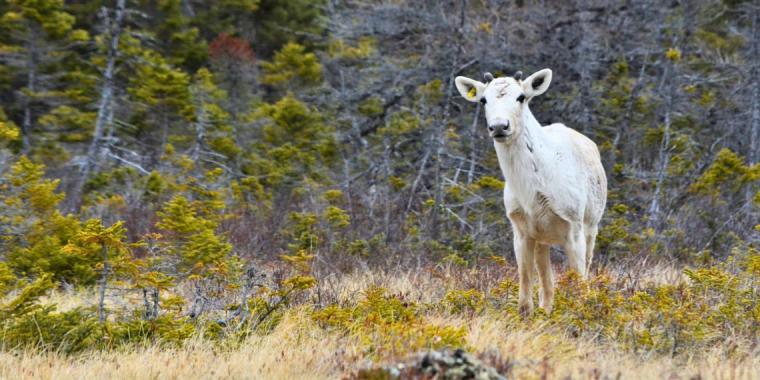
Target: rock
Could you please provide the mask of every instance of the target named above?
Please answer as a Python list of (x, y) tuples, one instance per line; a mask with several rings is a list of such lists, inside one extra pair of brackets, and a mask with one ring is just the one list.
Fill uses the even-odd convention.
[(358, 380), (425, 379), (460, 380), (508, 380), (505, 376), (499, 374), (497, 370), (461, 349), (454, 350), (432, 351), (415, 354), (405, 361), (386, 366), (363, 369), (352, 375), (347, 379)]

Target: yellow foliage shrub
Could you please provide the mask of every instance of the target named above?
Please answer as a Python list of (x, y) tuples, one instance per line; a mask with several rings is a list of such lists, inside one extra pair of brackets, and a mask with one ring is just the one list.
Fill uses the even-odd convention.
[(331, 305), (313, 312), (312, 316), (315, 321), (327, 328), (343, 331), (359, 341), (367, 354), (377, 357), (385, 357), (418, 350), (448, 347), (458, 347), (465, 344), (466, 329), (462, 327), (430, 323), (421, 316), (420, 306), (399, 295), (388, 295), (386, 289), (378, 287), (371, 287), (364, 293), (364, 298), (352, 306)]

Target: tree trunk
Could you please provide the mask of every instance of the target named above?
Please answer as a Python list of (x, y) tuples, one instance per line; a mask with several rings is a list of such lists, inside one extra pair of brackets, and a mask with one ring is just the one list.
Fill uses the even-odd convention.
[(391, 233), (391, 216), (392, 208), (391, 195), (392, 193), (390, 180), (389, 179), (391, 175), (391, 161), (390, 157), (391, 153), (391, 143), (390, 138), (386, 135), (383, 140), (384, 146), (383, 160), (385, 187), (385, 195), (384, 193), (385, 200), (383, 221), (384, 227), (385, 239), (386, 243), (390, 243)]
[(105, 312), (104, 307), (106, 288), (107, 283), (108, 265), (108, 252), (107, 248), (104, 244), (102, 248), (103, 264), (103, 269), (101, 275), (101, 281), (99, 292), (98, 314), (100, 323), (105, 322)]
[[(655, 191), (648, 210), (647, 228), (657, 228), (659, 224), (659, 220), (661, 204), (662, 186), (663, 186), (670, 158), (670, 144), (671, 110), (673, 103), (673, 89), (676, 85), (672, 83), (667, 83), (667, 92), (665, 96), (666, 101), (664, 105), (665, 111), (664, 117), (663, 134), (658, 154), (658, 165), (655, 184)], [(673, 67), (672, 63), (668, 61), (663, 72), (663, 83), (668, 80)]]
[(143, 299), (144, 303), (145, 311), (144, 315), (146, 320), (152, 320), (158, 317), (159, 309), (159, 303), (160, 299), (159, 294), (159, 290), (156, 286), (150, 289), (150, 297), (149, 299), (148, 288), (143, 288)]
[(72, 190), (69, 194), (69, 212), (78, 213), (81, 208), (84, 185), (93, 169), (95, 168), (102, 153), (102, 146), (105, 134), (112, 135), (108, 130), (113, 117), (114, 76), (116, 61), (119, 51), (119, 42), (123, 27), (126, 0), (117, 0), (116, 9), (116, 16), (111, 34), (111, 40), (109, 46), (100, 97), (98, 104), (98, 111), (92, 140), (88, 149), (86, 157)]
[(191, 151), (191, 159), (197, 163), (199, 159), (205, 143), (206, 133), (206, 128), (208, 121), (205, 107), (206, 95), (205, 93), (199, 93), (195, 95), (198, 97), (196, 105), (196, 121), (195, 125), (196, 133), (194, 145)]
[[(751, 166), (758, 163), (758, 156), (760, 148), (759, 136), (760, 122), (760, 77), (760, 40), (760, 6), (754, 6), (752, 12), (753, 12), (752, 21), (752, 49), (751, 58), (752, 66), (750, 71), (752, 83), (751, 106), (750, 139), (748, 158), (748, 164)], [(750, 203), (754, 195), (752, 186), (748, 186), (745, 193), (746, 202)]]
[(181, 3), (184, 17), (185, 16), (191, 18), (196, 16), (196, 14), (189, 0), (182, 0)]
[(620, 127), (616, 129), (609, 155), (607, 162), (606, 172), (608, 176), (612, 173), (617, 160), (617, 151), (620, 146), (621, 139), (626, 135), (630, 125), (635, 103), (640, 89), (643, 82), (643, 78), (647, 65), (646, 60), (642, 64), (637, 79), (632, 88), (630, 96), (627, 100), (625, 113), (621, 121)]
[(160, 292), (159, 288), (155, 287), (152, 290), (153, 306), (152, 315), (152, 319), (154, 319), (158, 317), (160, 309), (159, 307), (160, 305)]
[(585, 135), (589, 135), (591, 130), (592, 117), (588, 99), (591, 99), (591, 87), (593, 80), (591, 76), (591, 66), (595, 64), (596, 60), (594, 48), (593, 31), (589, 30), (588, 12), (579, 5), (580, 9), (578, 14), (581, 31), (581, 40), (576, 64), (580, 69), (580, 88), (581, 94), (580, 98), (581, 114), (579, 118), (580, 124), (574, 128), (579, 129)]
[(30, 94), (24, 96), (24, 116), (21, 128), (22, 142), (22, 154), (28, 154), (31, 147), (30, 138), (33, 126), (32, 103), (31, 98), (37, 89), (37, 64), (38, 60), (36, 47), (31, 41), (27, 46), (29, 61), (28, 59), (27, 88)]
[(153, 151), (153, 158), (151, 163), (151, 167), (156, 167), (160, 162), (162, 157), (166, 151), (168, 145), (169, 129), (170, 129), (169, 125), (170, 123), (168, 106), (164, 104), (164, 105), (160, 107), (161, 121), (159, 149)]
[[(476, 108), (471, 126), (470, 135), (469, 150), (467, 158), (469, 159), (468, 165), (467, 182), (468, 188), (472, 184), (476, 167), (477, 147), (477, 130), (481, 107), (481, 103), (477, 103)], [(469, 212), (469, 205), (465, 204), (462, 213), (462, 218), (464, 221), (468, 220)]]
[(459, 22), (455, 34), (455, 39), (458, 43), (455, 48), (456, 52), (452, 61), (452, 70), (447, 82), (446, 93), (443, 114), (438, 128), (434, 133), (435, 149), (434, 154), (434, 201), (435, 199), (430, 228), (430, 235), (433, 240), (437, 240), (439, 235), (439, 226), (440, 210), (442, 202), (442, 183), (441, 178), (442, 156), (444, 155), (446, 147), (446, 128), (450, 115), (450, 111), (451, 95), (454, 90), (454, 84), (455, 76), (471, 64), (466, 64), (458, 68), (456, 66), (459, 61), (462, 54), (462, 47), (460, 42), (462, 39), (462, 29), (464, 25), (465, 17), (464, 17), (467, 4), (467, 0), (462, 0), (461, 5)]

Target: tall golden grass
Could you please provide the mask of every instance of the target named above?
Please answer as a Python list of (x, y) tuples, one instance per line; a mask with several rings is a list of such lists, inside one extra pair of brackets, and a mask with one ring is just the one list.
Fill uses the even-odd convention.
[[(279, 324), (270, 333), (248, 337), (242, 345), (226, 349), (218, 348), (200, 339), (194, 340), (180, 348), (168, 348), (157, 345), (111, 351), (95, 351), (69, 356), (52, 352), (44, 353), (31, 350), (0, 352), (0, 378), (7, 379), (338, 379), (347, 377), (359, 369), (385, 363), (374, 363), (364, 356), (360, 342), (350, 335), (323, 329), (315, 323), (309, 314), (309, 307), (301, 305), (288, 310)], [(474, 315), (450, 315), (432, 310), (423, 317), (433, 322), (443, 322), (467, 327), (466, 346), (475, 353), (510, 362), (509, 378), (521, 379), (760, 379), (760, 348), (745, 345), (738, 348), (728, 341), (709, 350), (691, 355), (674, 357), (658, 354), (621, 352), (614, 346), (589, 337), (578, 338), (558, 329), (539, 325), (525, 327), (495, 313), (485, 313)], [(404, 294), (408, 299), (421, 303), (439, 300), (452, 283), (463, 281), (462, 274), (442, 271), (374, 272), (350, 274), (320, 283), (322, 296), (331, 298), (330, 302), (346, 303), (356, 300), (369, 286), (382, 286), (394, 293)], [(64, 307), (84, 304), (92, 296), (86, 292), (56, 292), (46, 299)], [(639, 281), (679, 281), (679, 271), (669, 268), (658, 268), (638, 274)], [(489, 274), (472, 272), (482, 279)]]

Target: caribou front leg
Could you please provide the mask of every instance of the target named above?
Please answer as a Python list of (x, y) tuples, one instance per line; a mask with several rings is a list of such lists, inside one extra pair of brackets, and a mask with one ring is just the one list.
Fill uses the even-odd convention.
[(518, 300), (519, 310), (521, 314), (526, 315), (531, 313), (533, 309), (532, 290), (533, 277), (535, 270), (535, 265), (534, 252), (536, 243), (534, 239), (529, 238), (520, 233), (518, 229), (515, 229), (514, 238), (514, 249), (518, 266), (519, 280), (519, 296)]

